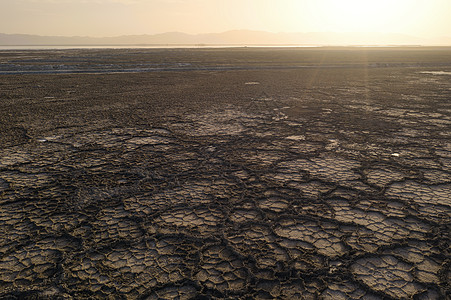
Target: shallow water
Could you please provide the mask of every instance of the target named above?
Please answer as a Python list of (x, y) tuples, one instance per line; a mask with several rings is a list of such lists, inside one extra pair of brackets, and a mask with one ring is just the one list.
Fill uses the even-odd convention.
[(420, 73), (424, 74), (439, 75), (451, 75), (451, 72), (445, 71), (424, 71)]

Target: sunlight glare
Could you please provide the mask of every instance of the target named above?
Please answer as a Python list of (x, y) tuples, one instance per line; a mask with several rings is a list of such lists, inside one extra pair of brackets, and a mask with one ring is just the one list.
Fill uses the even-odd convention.
[(409, 0), (380, 0), (376, 1), (372, 0), (326, 0), (316, 2), (322, 7), (317, 7), (322, 13), (324, 18), (321, 22), (327, 22), (334, 26), (335, 30), (353, 32), (391, 32), (394, 25), (402, 20), (404, 15), (409, 9)]

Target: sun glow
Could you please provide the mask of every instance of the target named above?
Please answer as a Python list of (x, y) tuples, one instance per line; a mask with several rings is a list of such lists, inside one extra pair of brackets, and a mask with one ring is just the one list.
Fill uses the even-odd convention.
[(335, 31), (358, 32), (392, 32), (394, 28), (398, 28), (400, 23), (409, 12), (411, 10), (413, 1), (409, 0), (322, 0), (316, 2), (315, 11), (318, 11), (321, 18), (317, 20), (318, 24), (329, 24), (329, 27), (333, 26)]
[[(356, 33), (371, 42), (371, 37), (381, 36), (388, 33), (394, 33), (393, 38), (402, 34), (423, 39), (431, 42), (440, 41), (448, 46), (451, 42), (451, 20), (451, 0), (228, 0), (52, 0), (0, 0), (0, 33), (16, 33), (65, 36), (107, 36), (153, 34), (178, 31), (190, 34), (218, 33), (230, 30), (243, 29), (276, 33)], [(351, 34), (344, 34), (341, 36), (354, 36)]]

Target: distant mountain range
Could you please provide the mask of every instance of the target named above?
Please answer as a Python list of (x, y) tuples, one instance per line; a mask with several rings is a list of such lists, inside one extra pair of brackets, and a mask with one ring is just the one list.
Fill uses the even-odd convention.
[(131, 35), (112, 37), (88, 37), (74, 36), (70, 37), (60, 36), (45, 36), (21, 34), (0, 34), (0, 46), (34, 46), (43, 45), (48, 46), (57, 45), (61, 46), (70, 45), (320, 45), (324, 46), (351, 45), (424, 45), (451, 46), (451, 37), (424, 39), (402, 34), (364, 33), (333, 33), (329, 32), (309, 33), (274, 33), (262, 31), (240, 30), (233, 30), (220, 33), (200, 34), (195, 35), (178, 32), (172, 32), (150, 35)]

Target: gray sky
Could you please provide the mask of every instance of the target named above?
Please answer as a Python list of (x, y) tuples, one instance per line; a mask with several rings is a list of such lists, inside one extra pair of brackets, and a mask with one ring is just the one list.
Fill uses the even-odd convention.
[(20, 33), (46, 35), (83, 36), (111, 36), (135, 34), (151, 34), (175, 31), (190, 33), (208, 33), (239, 29), (261, 30), (273, 32), (386, 32), (403, 33), (420, 37), (430, 37), (451, 36), (451, 0), (0, 0), (0, 33)]

